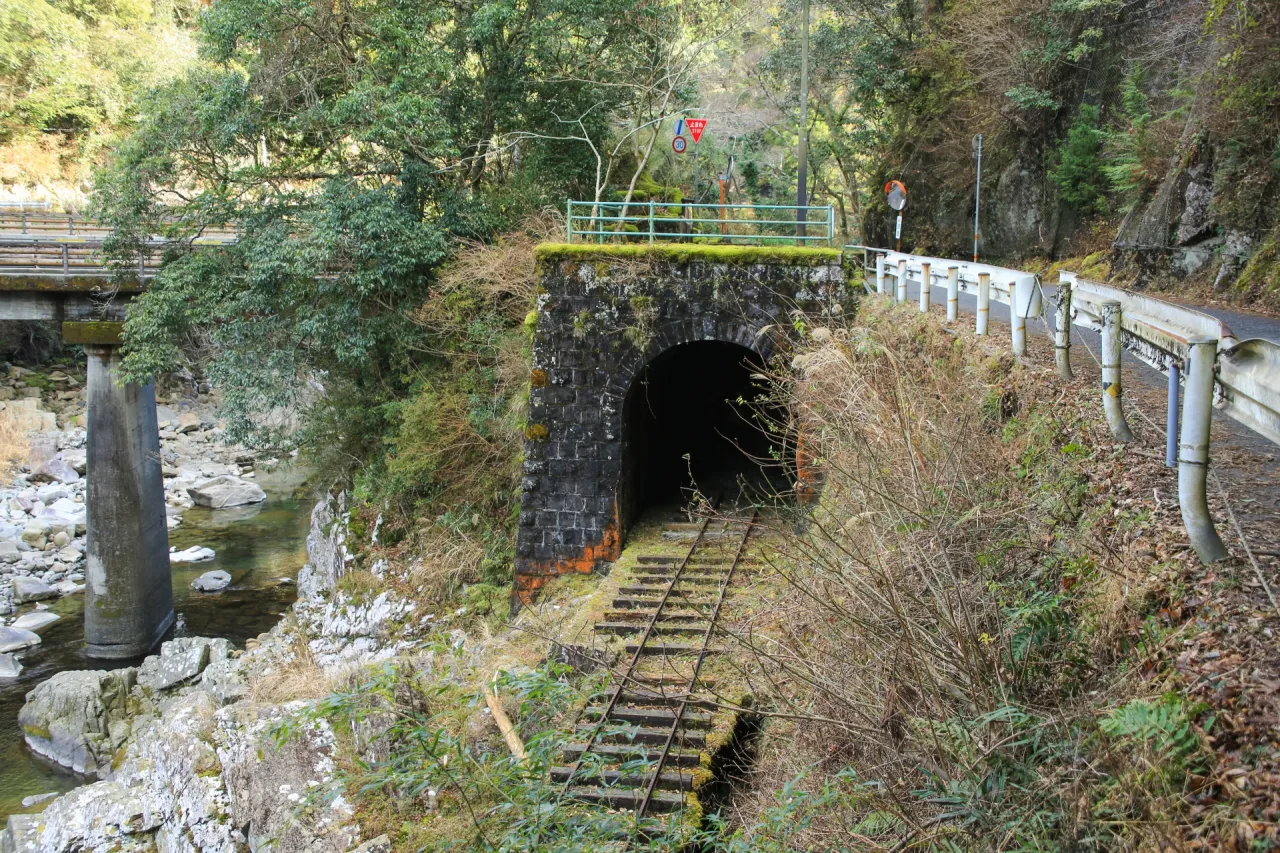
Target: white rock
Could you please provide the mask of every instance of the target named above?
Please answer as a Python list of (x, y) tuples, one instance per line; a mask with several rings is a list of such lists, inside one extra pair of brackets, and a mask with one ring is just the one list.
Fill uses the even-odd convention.
[(0, 653), (19, 651), (40, 644), (41, 640), (39, 635), (24, 629), (4, 626), (0, 626)]
[(192, 582), (191, 588), (203, 592), (215, 592), (220, 591), (230, 585), (232, 578), (227, 572), (220, 570), (214, 570), (201, 575)]
[(266, 499), (266, 493), (256, 484), (227, 475), (222, 475), (199, 483), (188, 489), (188, 493), (197, 505), (213, 508), (221, 508), (260, 503)]
[(8, 564), (17, 563), (20, 559), (20, 552), (16, 543), (10, 540), (0, 541), (0, 562)]
[(35, 578), (18, 576), (13, 578), (12, 582), (13, 596), (13, 602), (19, 604), (57, 597), (57, 592), (45, 583)]
[(171, 563), (191, 563), (207, 561), (214, 559), (216, 552), (212, 549), (201, 546), (192, 546), (182, 551), (171, 550), (169, 557)]
[(25, 614), (17, 618), (10, 627), (32, 631), (38, 631), (42, 628), (60, 620), (61, 617), (50, 612), (35, 612)]
[(62, 460), (52, 459), (40, 466), (30, 477), (32, 482), (44, 482), (70, 484), (75, 482), (81, 477), (72, 467)]
[(23, 668), (22, 664), (10, 653), (0, 653), (0, 678), (17, 678), (20, 674)]

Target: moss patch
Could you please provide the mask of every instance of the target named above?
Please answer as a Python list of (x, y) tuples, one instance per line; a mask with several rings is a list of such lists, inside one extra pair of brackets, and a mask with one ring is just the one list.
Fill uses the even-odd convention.
[(816, 266), (839, 263), (840, 251), (833, 249), (805, 247), (676, 244), (636, 245), (542, 244), (534, 249), (535, 258), (539, 263), (563, 260), (588, 261), (607, 261), (611, 259), (634, 259), (683, 263), (704, 262), (728, 264), (783, 264), (799, 266)]

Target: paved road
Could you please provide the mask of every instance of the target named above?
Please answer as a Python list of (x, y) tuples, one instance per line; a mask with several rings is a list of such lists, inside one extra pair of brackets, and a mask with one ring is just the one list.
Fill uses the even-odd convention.
[[(1215, 409), (1211, 439), (1211, 465), (1231, 499), (1233, 509), (1249, 537), (1252, 548), (1280, 549), (1280, 447)], [(1167, 377), (1125, 350), (1122, 379), (1130, 424), (1136, 434), (1147, 437), (1161, 447), (1167, 410)], [(1071, 330), (1073, 371), (1081, 379), (1100, 384), (1100, 365), (1094, 357), (1100, 353), (1100, 334), (1074, 325)], [(1252, 337), (1267, 337), (1280, 342), (1280, 319), (1217, 308), (1204, 310), (1224, 320), (1242, 340)], [(1046, 287), (1046, 318), (1028, 320), (1028, 339), (1034, 363), (1053, 365), (1052, 316), (1048, 297), (1054, 290)], [(1011, 347), (1008, 306), (992, 301), (990, 335)], [(959, 299), (960, 323), (972, 324), (976, 309), (976, 296), (962, 292)], [(1239, 541), (1219, 511), (1214, 511), (1219, 531), (1229, 546)], [(932, 312), (945, 312), (946, 288), (931, 288)], [(908, 283), (908, 303), (918, 307), (919, 285)], [(1217, 504), (1211, 483), (1211, 504)]]

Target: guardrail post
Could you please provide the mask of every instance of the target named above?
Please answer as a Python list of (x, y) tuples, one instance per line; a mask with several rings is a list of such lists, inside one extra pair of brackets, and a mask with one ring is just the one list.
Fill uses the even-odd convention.
[(1166, 434), (1166, 467), (1171, 468), (1175, 467), (1177, 463), (1177, 451), (1179, 422), (1180, 363), (1176, 357), (1170, 356), (1168, 364), (1168, 400)]
[(1017, 358), (1025, 357), (1027, 353), (1026, 326), (1026, 319), (1017, 308), (1016, 282), (1009, 282), (1009, 305), (1011, 325), (1011, 339), (1013, 353)]
[(1061, 280), (1055, 292), (1055, 359), (1058, 375), (1066, 380), (1074, 377), (1070, 362), (1070, 333), (1072, 290), (1070, 282)]
[(919, 306), (921, 313), (928, 313), (930, 307), (931, 265), (928, 263), (922, 263), (921, 284), (919, 298)]
[(68, 214), (67, 221), (68, 219), (68, 235), (74, 235), (74, 221), (72, 215)]
[(986, 335), (988, 330), (990, 293), (990, 273), (980, 271), (978, 287), (975, 331), (977, 335)]
[(69, 246), (63, 243), (62, 248), (62, 266), (64, 275), (69, 273)]
[(572, 223), (572, 214), (573, 202), (570, 200), (566, 202), (566, 243), (572, 243), (572, 236), (573, 232)]
[(649, 227), (649, 243), (652, 244), (655, 242), (655, 219), (654, 202), (651, 198), (649, 201), (648, 221)]
[(898, 264), (898, 268), (895, 285), (896, 287), (896, 302), (901, 303), (905, 302), (907, 298), (907, 264), (906, 260), (900, 260)]
[(1217, 341), (1213, 338), (1197, 336), (1188, 340), (1190, 353), (1182, 418), (1178, 472), (1179, 503), (1183, 519), (1192, 547), (1203, 562), (1210, 563), (1226, 558), (1228, 553), (1214, 526), (1207, 504), (1207, 477)]
[(1124, 414), (1122, 404), (1121, 365), (1122, 348), (1121, 341), (1121, 303), (1114, 300), (1100, 302), (1101, 338), (1102, 397), (1105, 418), (1114, 438), (1121, 442), (1130, 442), (1134, 439)]
[(955, 322), (958, 317), (958, 281), (959, 269), (955, 266), (950, 266), (948, 270), (947, 299), (946, 310), (947, 322)]
[(22, 234), (28, 234), (28, 220), (27, 215), (24, 211), (21, 215), (22, 225)]
[(885, 269), (886, 261), (883, 255), (876, 256), (876, 267), (875, 277), (877, 294), (884, 295), (886, 291), (885, 284)]

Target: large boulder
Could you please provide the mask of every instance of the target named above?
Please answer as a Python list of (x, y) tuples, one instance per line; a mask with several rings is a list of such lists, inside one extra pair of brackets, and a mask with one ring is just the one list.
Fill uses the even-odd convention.
[(199, 637), (176, 639), (163, 643), (160, 654), (147, 657), (137, 672), (137, 682), (141, 687), (155, 691), (167, 690), (192, 680), (203, 672), (213, 658), (228, 659), (232, 647), (228, 640)]
[(189, 495), (197, 505), (213, 508), (231, 507), (259, 503), (266, 500), (266, 493), (255, 483), (228, 475), (223, 475), (198, 483), (187, 490)]
[(81, 477), (72, 466), (59, 459), (52, 459), (43, 464), (32, 473), (29, 479), (33, 482), (40, 482), (68, 484), (76, 482)]
[(30, 692), (18, 717), (27, 744), (35, 751), (64, 767), (89, 776), (103, 775), (110, 770), (113, 753), (124, 743), (128, 734), (127, 709), (129, 693), (135, 681), (137, 670), (130, 668), (114, 671), (65, 671), (56, 674)]
[(37, 578), (22, 576), (15, 576), (12, 581), (13, 597), (14, 603), (19, 604), (54, 598), (58, 597), (58, 592), (50, 586)]
[(117, 781), (102, 781), (74, 789), (51, 803), (40, 816), (37, 844), (31, 853), (155, 853), (153, 834), (158, 824), (157, 816), (147, 808), (139, 792)]
[(8, 540), (0, 541), (0, 562), (9, 564), (16, 563), (20, 560), (20, 552), (15, 541)]

